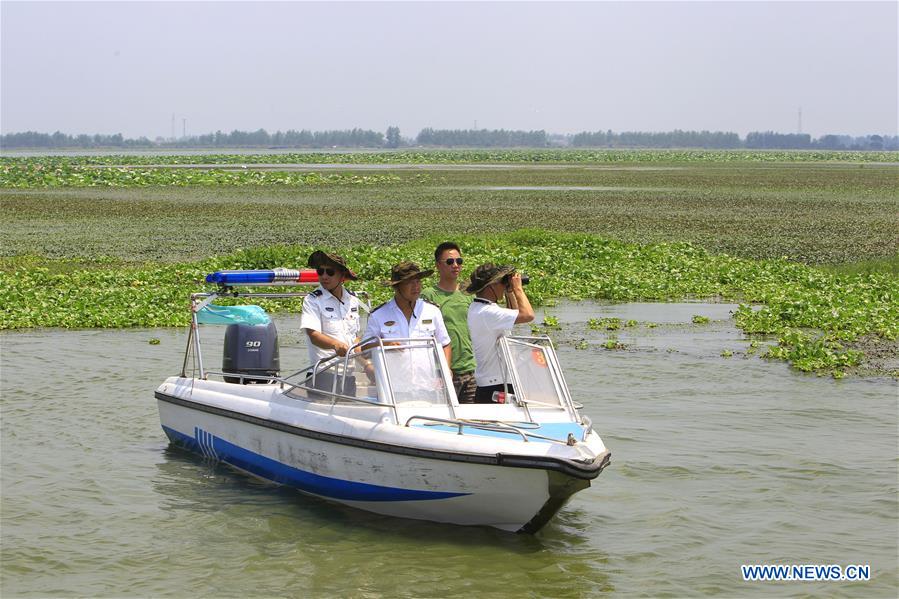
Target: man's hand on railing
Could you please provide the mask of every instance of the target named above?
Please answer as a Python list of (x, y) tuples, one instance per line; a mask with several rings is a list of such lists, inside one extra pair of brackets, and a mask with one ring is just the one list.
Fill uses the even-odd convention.
[(359, 348), (359, 351), (365, 351), (379, 347), (379, 345), (386, 346), (398, 346), (404, 344), (398, 341), (387, 341), (381, 340), (380, 343), (377, 341), (371, 343), (367, 343)]

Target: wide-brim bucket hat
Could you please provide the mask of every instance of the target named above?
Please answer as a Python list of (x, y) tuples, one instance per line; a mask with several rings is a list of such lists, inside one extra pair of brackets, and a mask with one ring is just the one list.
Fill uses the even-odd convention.
[(477, 267), (470, 276), (470, 281), (465, 290), (466, 293), (475, 294), (488, 286), (501, 280), (506, 276), (515, 272), (515, 267), (508, 265), (495, 265), (491, 263), (486, 263)]
[(418, 264), (408, 261), (402, 261), (391, 268), (391, 278), (382, 283), (386, 286), (394, 286), (405, 281), (412, 279), (422, 279), (430, 276), (434, 273), (433, 269), (423, 271)]
[(322, 251), (323, 250), (315, 250), (309, 257), (307, 261), (307, 265), (312, 268), (317, 268), (323, 266), (336, 266), (345, 272), (348, 279), (353, 280), (357, 280), (358, 276), (348, 267), (344, 258), (336, 254)]

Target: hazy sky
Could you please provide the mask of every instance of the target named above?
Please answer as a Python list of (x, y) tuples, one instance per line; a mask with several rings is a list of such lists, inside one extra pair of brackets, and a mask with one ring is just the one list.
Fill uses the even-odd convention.
[(395, 124), (410, 138), (423, 127), (537, 129), (562, 133), (599, 130), (665, 131), (675, 129), (796, 132), (801, 106), (803, 133), (897, 134), (897, 2), (655, 2), (503, 3), (121, 2), (23, 2), (1, 1), (0, 127), (4, 133), (30, 130), (75, 133), (123, 133), (126, 137), (171, 135), (172, 114), (176, 115), (178, 136), (186, 118), (188, 134), (233, 130), (342, 129), (358, 127), (382, 131)]

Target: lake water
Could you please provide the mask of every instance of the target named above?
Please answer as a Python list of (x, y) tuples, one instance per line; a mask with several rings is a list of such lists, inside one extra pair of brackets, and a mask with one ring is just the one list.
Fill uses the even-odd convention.
[[(186, 337), (185, 329), (10, 332), (0, 335), (2, 350), (2, 580), (2, 597), (87, 596), (97, 597), (280, 596), (436, 597), (507, 596), (552, 597), (725, 595), (893, 597), (897, 596), (897, 381), (887, 379), (836, 379), (799, 374), (782, 363), (760, 360), (732, 324), (729, 304), (579, 304), (549, 308), (563, 326), (555, 335), (569, 385), (613, 453), (612, 465), (536, 536), (388, 518), (349, 509), (261, 483), (169, 447), (159, 424), (153, 391), (160, 381), (180, 369)], [(740, 564), (870, 564), (872, 579), (867, 582), (743, 582)], [(305, 360), (297, 317), (278, 318), (283, 363)], [(641, 322), (614, 332), (587, 330), (587, 319), (613, 316)], [(601, 345), (614, 333), (623, 349), (607, 350)], [(219, 329), (208, 328), (208, 348), (216, 348)], [(709, 324), (690, 324), (694, 314), (710, 316)]]

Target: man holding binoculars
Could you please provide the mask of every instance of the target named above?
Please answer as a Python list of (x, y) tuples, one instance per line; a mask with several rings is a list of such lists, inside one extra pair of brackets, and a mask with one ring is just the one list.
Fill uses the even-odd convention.
[[(487, 263), (478, 266), (472, 274), (466, 292), (477, 295), (468, 310), (468, 322), (476, 363), (475, 378), (477, 385), (474, 403), (492, 403), (495, 392), (515, 393), (506, 377), (497, 345), (499, 337), (510, 334), (513, 325), (533, 321), (535, 314), (522, 286), (527, 280), (511, 266)], [(505, 297), (507, 309), (500, 307), (497, 303), (500, 297)]]

